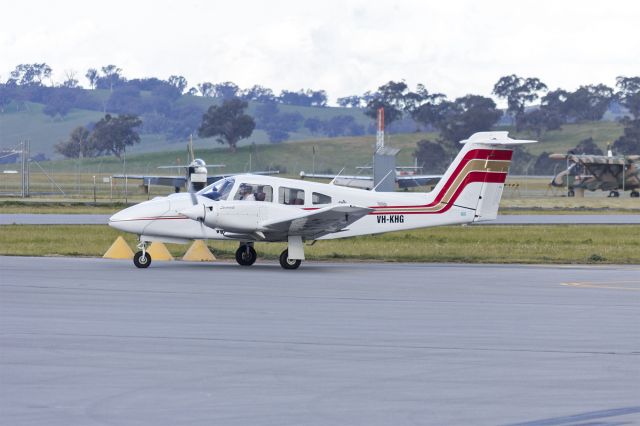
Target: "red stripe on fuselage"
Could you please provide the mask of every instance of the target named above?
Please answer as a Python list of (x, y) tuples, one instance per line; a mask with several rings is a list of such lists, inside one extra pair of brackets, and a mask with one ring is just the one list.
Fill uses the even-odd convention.
[[(503, 172), (495, 172), (473, 171), (467, 174), (464, 179), (456, 189), (450, 201), (444, 205), (443, 209), (425, 212), (419, 211), (412, 212), (402, 211), (375, 211), (368, 214), (372, 215), (401, 214), (436, 214), (443, 213), (450, 209), (460, 194), (468, 184), (476, 182), (495, 183), (504, 183), (506, 180), (507, 173)], [(418, 209), (426, 206), (407, 206), (407, 208), (413, 208)], [(394, 208), (403, 208), (397, 206)], [(371, 207), (375, 209), (380, 207)], [(432, 207), (431, 203), (428, 207)]]
[[(456, 168), (440, 191), (431, 203), (423, 205), (395, 206), (387, 206), (382, 208), (410, 208), (432, 207), (440, 203), (448, 190), (455, 181), (460, 173), (462, 171), (469, 161), (478, 159), (487, 160), (510, 161), (512, 157), (512, 150), (502, 150), (476, 149), (466, 153)], [(466, 180), (459, 185), (463, 187)], [(374, 206), (370, 208), (381, 208), (380, 206)]]

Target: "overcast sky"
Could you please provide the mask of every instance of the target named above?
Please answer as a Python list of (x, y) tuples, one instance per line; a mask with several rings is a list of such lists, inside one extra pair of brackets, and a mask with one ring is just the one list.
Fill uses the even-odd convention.
[(260, 84), (275, 90), (325, 89), (331, 99), (373, 90), (386, 81), (403, 79), (412, 87), (421, 82), (431, 91), (443, 92), (452, 98), (471, 93), (489, 96), (494, 83), (502, 76), (513, 73), (540, 78), (551, 88), (576, 89), (580, 84), (603, 83), (613, 86), (617, 75), (640, 75), (640, 2), (634, 1), (491, 0), (487, 1), (424, 0), (412, 1), (323, 0), (314, 2), (298, 0), (287, 1), (111, 0), (104, 2), (32, 0), (4, 3), (0, 17), (0, 80), (5, 81), (18, 63), (47, 62), (54, 70), (54, 81), (62, 82), (65, 70), (76, 70), (82, 85), (87, 86), (84, 74), (88, 68), (116, 64), (127, 78), (156, 76), (164, 79), (173, 74), (186, 76), (190, 86), (205, 81), (215, 82), (232, 81), (242, 87)]

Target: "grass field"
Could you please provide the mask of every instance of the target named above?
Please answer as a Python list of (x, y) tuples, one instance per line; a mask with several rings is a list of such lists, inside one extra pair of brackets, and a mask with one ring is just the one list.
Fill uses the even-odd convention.
[[(329, 241), (318, 241), (315, 245), (306, 247), (306, 258), (316, 260), (362, 260), (420, 262), (518, 263), (587, 264), (591, 263), (618, 264), (640, 264), (640, 226), (589, 226), (567, 225), (535, 226), (465, 226), (430, 228), (413, 231)], [(9, 225), (0, 227), (0, 255), (39, 256), (101, 256), (120, 233), (106, 226), (72, 226)], [(238, 242), (209, 242), (214, 254), (220, 259), (232, 259)], [(285, 247), (284, 243), (256, 243), (259, 258), (275, 259)], [(181, 257), (188, 246), (169, 244), (168, 247), (174, 256)], [(125, 239), (135, 249), (135, 236), (126, 234)]]

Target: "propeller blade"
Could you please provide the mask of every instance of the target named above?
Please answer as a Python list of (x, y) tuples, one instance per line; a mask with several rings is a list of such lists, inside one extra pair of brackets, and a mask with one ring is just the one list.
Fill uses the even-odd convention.
[(184, 210), (180, 211), (180, 214), (194, 220), (202, 222), (204, 221), (206, 207), (202, 204), (197, 204), (193, 206)]

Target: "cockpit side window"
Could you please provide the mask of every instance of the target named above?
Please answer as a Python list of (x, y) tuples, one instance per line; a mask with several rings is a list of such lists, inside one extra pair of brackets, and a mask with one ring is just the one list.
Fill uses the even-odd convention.
[(226, 200), (235, 182), (234, 178), (224, 178), (200, 190), (197, 194), (211, 199), (215, 201)]
[(241, 183), (239, 186), (233, 199), (238, 200), (260, 201), (271, 202), (273, 199), (273, 190), (270, 185), (266, 185), (251, 183)]

